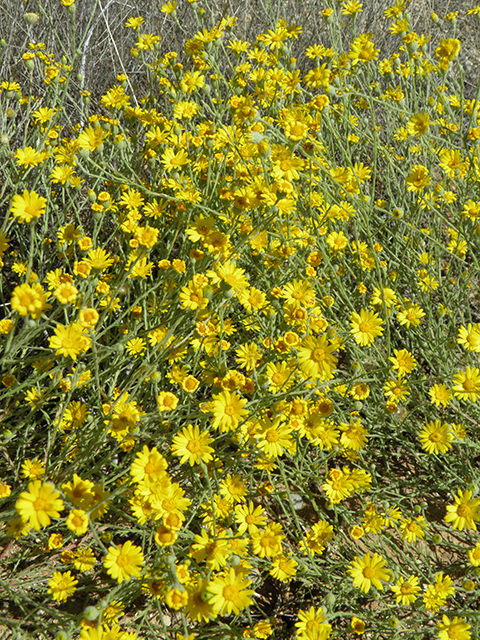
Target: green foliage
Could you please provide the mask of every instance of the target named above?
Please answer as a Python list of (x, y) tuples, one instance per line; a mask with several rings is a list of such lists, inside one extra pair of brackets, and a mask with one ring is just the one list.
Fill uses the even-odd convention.
[[(468, 90), (454, 14), (433, 21), (435, 38), (418, 35), (402, 1), (384, 11), (384, 26), (399, 46), (383, 60), (372, 34), (359, 32), (362, 5), (354, 1), (325, 4), (320, 15), (333, 46), (309, 43), (297, 61), (302, 26), (281, 20), (251, 41), (244, 40), (235, 19), (196, 2), (168, 3), (159, 10), (186, 38), (184, 50), (166, 51), (159, 35), (145, 31), (143, 17), (131, 16), (124, 27), (135, 42), (130, 54), (144, 75), (136, 82), (123, 63), (115, 85), (97, 98), (82, 85), (82, 48), (95, 21), (95, 12), (80, 29), (75, 3), (62, 0), (72, 43), (60, 60), (44, 44), (31, 42), (23, 55), (29, 86), (7, 79), (0, 83), (2, 188), (0, 319), (2, 405), (0, 411), (1, 587), (5, 595), (0, 624), (22, 637), (88, 639), (286, 637), (314, 640), (368, 633), (370, 638), (431, 637), (462, 640), (478, 637), (478, 573), (480, 564), (478, 474), (480, 373), (479, 260), (480, 240), (479, 89)], [(181, 17), (187, 12), (198, 33), (190, 37)], [(39, 4), (38, 14), (54, 28), (53, 17)], [(461, 18), (475, 23), (480, 10), (475, 8)], [(31, 11), (25, 19), (32, 30), (37, 22)]]

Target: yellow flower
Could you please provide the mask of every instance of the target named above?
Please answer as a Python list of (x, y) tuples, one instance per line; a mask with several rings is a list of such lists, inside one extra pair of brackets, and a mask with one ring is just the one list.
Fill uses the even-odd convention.
[(439, 632), (438, 636), (439, 640), (470, 640), (471, 636), (470, 628), (471, 630), (471, 625), (465, 622), (465, 618), (460, 618), (456, 616), (451, 620), (444, 614), (442, 618), (442, 623), (438, 622), (437, 625)]
[(339, 359), (332, 355), (336, 348), (335, 344), (329, 344), (325, 334), (320, 337), (307, 336), (302, 342), (301, 346), (298, 350), (298, 357), (301, 370), (310, 378), (324, 380), (330, 380), (333, 376), (333, 372)]
[(228, 474), (226, 479), (222, 480), (220, 484), (220, 492), (225, 498), (231, 502), (243, 502), (244, 499), (247, 492), (247, 486), (240, 475), (234, 476)]
[(200, 385), (200, 381), (192, 375), (187, 375), (182, 381), (181, 385), (183, 390), (184, 391), (188, 393), (192, 393), (196, 391)]
[(175, 12), (177, 5), (177, 4), (176, 0), (172, 0), (172, 1), (167, 3), (167, 4), (162, 5), (161, 10), (162, 13), (166, 13), (171, 15)]
[(395, 357), (391, 357), (387, 358), (392, 362), (392, 368), (398, 371), (398, 376), (402, 377), (406, 374), (410, 373), (414, 369), (417, 364), (415, 358), (408, 350), (404, 349), (399, 350), (395, 349), (394, 350)]
[(159, 412), (172, 411), (177, 407), (179, 400), (173, 393), (165, 391), (161, 391), (157, 398), (157, 407)]
[(402, 576), (396, 581), (396, 584), (390, 587), (395, 596), (397, 604), (408, 605), (414, 602), (417, 598), (420, 588), (418, 577), (411, 575), (406, 582)]
[(11, 486), (3, 480), (0, 477), (0, 499), (6, 498), (7, 497), (11, 495)]
[(39, 196), (35, 191), (29, 192), (25, 189), (22, 195), (15, 195), (12, 200), (10, 211), (14, 217), (18, 218), (20, 223), (25, 222), (29, 223), (33, 220), (45, 214), (47, 201), (44, 197)]
[(60, 492), (55, 490), (54, 486), (49, 483), (42, 484), (41, 480), (37, 480), (29, 483), (28, 488), (28, 492), (22, 492), (19, 497), (15, 505), (16, 509), (23, 521), (38, 530), (51, 524), (51, 518), (60, 518), (60, 513), (64, 508), (64, 504), (60, 497)]
[(408, 385), (402, 382), (401, 378), (397, 380), (391, 380), (387, 381), (383, 388), (385, 397), (391, 401), (398, 402), (405, 399), (410, 393)]
[(350, 420), (348, 424), (343, 422), (339, 424), (339, 428), (342, 432), (340, 442), (345, 448), (355, 451), (363, 449), (367, 441), (368, 431), (363, 426), (359, 418)]
[(444, 384), (435, 384), (428, 392), (431, 398), (431, 403), (436, 405), (437, 407), (441, 404), (442, 406), (446, 406), (449, 404), (453, 397), (452, 391)]
[(353, 578), (353, 585), (361, 589), (362, 593), (368, 593), (373, 586), (382, 591), (383, 587), (382, 581), (386, 581), (390, 580), (390, 572), (383, 568), (386, 562), (386, 560), (376, 553), (372, 556), (368, 553), (361, 558), (357, 556), (350, 564), (348, 572)]
[(46, 159), (46, 155), (38, 151), (32, 147), (29, 146), (22, 149), (17, 149), (14, 156), (18, 165), (27, 168), (31, 166), (36, 166), (42, 162)]
[(99, 314), (94, 308), (90, 308), (86, 307), (87, 308), (82, 308), (79, 314), (79, 324), (84, 327), (92, 328), (98, 323), (99, 319)]
[(350, 326), (352, 327), (351, 332), (357, 343), (363, 346), (368, 346), (373, 343), (376, 337), (383, 333), (382, 322), (377, 313), (361, 308), (360, 313), (352, 312)]
[(85, 534), (88, 528), (89, 519), (88, 514), (84, 511), (80, 509), (73, 509), (69, 514), (67, 518), (66, 523), (67, 528), (79, 535)]
[(420, 112), (412, 117), (410, 121), (407, 124), (407, 129), (410, 135), (414, 136), (416, 135), (421, 136), (425, 134), (428, 130), (430, 121), (430, 117), (428, 113)]
[(208, 584), (208, 580), (200, 577), (186, 585), (188, 596), (188, 600), (184, 612), (187, 617), (198, 622), (206, 621), (206, 622), (215, 617), (213, 606), (204, 597)]
[(227, 562), (227, 558), (230, 554), (229, 540), (225, 537), (210, 538), (205, 529), (202, 529), (200, 535), (195, 535), (195, 541), (192, 545), (192, 557), (199, 562), (206, 560), (206, 566), (210, 569), (217, 570), (225, 566)]
[(421, 165), (414, 165), (411, 172), (406, 179), (407, 189), (410, 191), (421, 191), (430, 184), (431, 179), (428, 172), (427, 168)]
[(165, 602), (171, 609), (178, 610), (185, 606), (188, 601), (188, 592), (185, 590), (181, 590), (177, 588), (173, 588), (167, 592), (165, 598)]
[(365, 62), (378, 59), (379, 49), (375, 49), (374, 44), (371, 40), (371, 34), (362, 34), (356, 38), (350, 46), (350, 52), (348, 56), (352, 61), (353, 66), (360, 61)]
[(290, 582), (297, 572), (298, 562), (293, 558), (286, 555), (279, 555), (272, 559), (271, 564), (270, 575), (281, 582)]
[(403, 538), (408, 542), (415, 542), (417, 538), (423, 539), (425, 535), (424, 529), (428, 528), (428, 524), (425, 520), (423, 516), (419, 516), (418, 518), (414, 519), (409, 518), (402, 521), (399, 528)]
[(356, 0), (349, 0), (342, 5), (342, 15), (353, 15), (362, 11), (363, 4)]
[(474, 403), (480, 395), (480, 369), (467, 366), (466, 371), (459, 371), (454, 374), (453, 379), (454, 385), (452, 388), (454, 395), (462, 400), (469, 400)]
[(75, 557), (73, 561), (74, 566), (77, 570), (82, 571), (87, 571), (93, 567), (96, 563), (96, 559), (91, 548), (77, 548), (75, 552)]
[(365, 631), (365, 623), (363, 620), (353, 616), (351, 620), (350, 625), (353, 631), (358, 635), (362, 635)]
[(107, 570), (108, 574), (120, 583), (130, 580), (131, 578), (140, 576), (140, 567), (143, 565), (144, 557), (140, 547), (133, 545), (131, 541), (127, 540), (124, 544), (116, 547), (112, 546), (108, 549), (108, 552), (104, 559), (104, 565)]
[(417, 326), (421, 323), (422, 319), (425, 315), (423, 309), (416, 304), (407, 303), (405, 307), (398, 312), (398, 318), (400, 325), (406, 325), (408, 329), (411, 326)]
[(327, 91), (330, 85), (331, 70), (327, 68), (326, 63), (321, 66), (309, 71), (304, 77), (304, 81), (307, 88), (319, 88), (324, 86)]
[(135, 459), (131, 465), (130, 474), (133, 478), (133, 482), (139, 483), (143, 482), (148, 486), (166, 478), (167, 476), (167, 463), (164, 457), (158, 451), (155, 446), (151, 451), (145, 444), (142, 452), (138, 452)]
[(452, 447), (451, 443), (454, 439), (454, 438), (450, 424), (442, 424), (440, 420), (436, 420), (428, 422), (420, 433), (419, 438), (422, 443), (422, 448), (426, 450), (429, 454), (436, 453), (434, 454), (444, 453)]
[(353, 493), (355, 488), (349, 474), (344, 474), (342, 470), (333, 468), (329, 472), (329, 477), (322, 486), (329, 500), (334, 504), (338, 504), (339, 502)]
[(162, 155), (162, 163), (167, 171), (178, 170), (182, 168), (185, 165), (189, 163), (188, 153), (183, 149), (182, 149), (177, 152), (172, 148), (168, 147)]
[(464, 492), (459, 489), (453, 505), (447, 505), (447, 513), (445, 517), (445, 521), (452, 524), (454, 530), (472, 529), (477, 530), (476, 521), (480, 520), (480, 498), (472, 498), (472, 491), (468, 490)]
[(77, 298), (79, 292), (77, 288), (72, 284), (68, 282), (60, 284), (60, 286), (56, 288), (53, 294), (56, 299), (62, 304), (64, 305), (75, 302)]
[(105, 139), (110, 133), (106, 131), (100, 126), (98, 125), (94, 128), (91, 126), (86, 127), (82, 133), (78, 137), (78, 146), (82, 149), (86, 149), (90, 151), (93, 151), (98, 148), (102, 145)]
[(235, 521), (238, 525), (238, 532), (240, 536), (247, 531), (250, 536), (258, 533), (260, 526), (264, 526), (266, 522), (265, 512), (262, 506), (256, 506), (251, 501), (247, 504), (240, 504), (235, 506)]
[(470, 563), (475, 567), (479, 567), (480, 565), (480, 542), (478, 542), (475, 547), (472, 548), (468, 550), (468, 558)]
[(221, 615), (234, 613), (236, 616), (242, 610), (251, 605), (253, 602), (250, 596), (255, 592), (247, 587), (252, 583), (241, 575), (237, 575), (232, 567), (221, 574), (216, 576), (208, 585), (207, 590), (211, 595), (208, 601), (212, 606), (215, 612)]
[(191, 466), (198, 464), (202, 461), (207, 464), (213, 458), (212, 454), (215, 450), (209, 446), (214, 440), (207, 431), (200, 432), (199, 425), (190, 425), (183, 427), (182, 431), (173, 438), (171, 449), (172, 454), (181, 458), (179, 464), (183, 464), (188, 461)]
[(41, 285), (36, 283), (30, 285), (25, 283), (14, 288), (11, 300), (11, 307), (23, 316), (29, 315), (34, 319), (38, 319), (41, 317), (43, 310), (50, 308), (53, 306), (47, 303), (48, 293), (45, 293)]
[(86, 510), (89, 510), (94, 500), (94, 495), (93, 491), (94, 485), (90, 480), (84, 480), (74, 472), (72, 481), (62, 484), (62, 488), (67, 498), (78, 508)]
[(45, 467), (42, 461), (37, 458), (34, 460), (25, 460), (22, 466), (22, 476), (31, 480), (37, 480), (42, 477), (45, 473)]
[(444, 60), (451, 61), (458, 56), (461, 46), (461, 42), (457, 39), (450, 38), (448, 39), (442, 38), (439, 46), (435, 49), (435, 53), (436, 57)]
[(143, 354), (146, 348), (146, 342), (144, 339), (136, 337), (126, 342), (126, 349), (130, 355), (136, 358), (137, 357)]
[(285, 450), (289, 453), (294, 453), (296, 449), (296, 444), (291, 435), (293, 428), (284, 422), (283, 415), (272, 420), (267, 416), (265, 416), (257, 422), (260, 430), (256, 437), (258, 440), (257, 445), (264, 453), (266, 457), (271, 458), (280, 457)]
[(305, 555), (309, 555), (309, 551), (313, 556), (315, 553), (322, 554), (325, 549), (327, 544), (333, 538), (333, 526), (326, 521), (320, 520), (312, 526), (310, 530), (305, 533), (305, 543), (300, 540), (300, 547)]
[(55, 330), (55, 334), (49, 339), (49, 347), (56, 350), (56, 355), (62, 355), (66, 357), (70, 356), (75, 361), (78, 355), (86, 351), (90, 348), (91, 340), (85, 333), (85, 328), (77, 323), (73, 323), (66, 326), (58, 324)]
[(330, 636), (332, 629), (331, 625), (325, 622), (325, 616), (321, 607), (316, 610), (312, 605), (311, 608), (307, 611), (300, 609), (298, 613), (298, 622), (295, 623), (297, 639), (302, 640), (325, 640)]
[(280, 523), (271, 522), (262, 530), (251, 536), (253, 553), (261, 558), (268, 557), (274, 557), (282, 553), (282, 541), (285, 537), (282, 527)]
[(74, 579), (70, 571), (64, 573), (58, 572), (54, 572), (52, 579), (48, 582), (49, 586), (48, 593), (51, 593), (54, 600), (61, 602), (67, 600), (68, 596), (72, 595), (75, 591), (78, 580)]
[(248, 401), (235, 392), (224, 391), (212, 398), (211, 409), (213, 413), (212, 426), (220, 430), (220, 432), (225, 432), (236, 429), (240, 421), (245, 417), (248, 411), (244, 408)]
[(458, 331), (457, 343), (462, 344), (466, 350), (476, 352), (480, 352), (480, 323), (476, 323), (475, 326), (468, 322), (468, 327), (461, 326)]

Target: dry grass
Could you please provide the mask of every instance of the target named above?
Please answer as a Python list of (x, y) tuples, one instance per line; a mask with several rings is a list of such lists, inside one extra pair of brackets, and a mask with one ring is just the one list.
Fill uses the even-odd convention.
[[(84, 87), (98, 97), (114, 84), (116, 76), (126, 70), (134, 85), (140, 86), (145, 82), (144, 71), (129, 52), (135, 41), (135, 34), (124, 26), (129, 17), (142, 15), (145, 19), (144, 32), (162, 35), (162, 51), (182, 51), (185, 41), (196, 33), (198, 29), (192, 9), (185, 0), (178, 1), (178, 17), (182, 30), (170, 16), (161, 12), (162, 0), (85, 0), (77, 3), (76, 22), (77, 54), (85, 56)], [(72, 38), (71, 24), (58, 0), (46, 0), (41, 3), (43, 15), (34, 27), (29, 27), (23, 17), (26, 12), (40, 12), (36, 1), (5, 0), (0, 17), (0, 33), (6, 43), (0, 51), (0, 80), (18, 81), (23, 87), (28, 86), (28, 74), (20, 57), (32, 41), (45, 43), (47, 51), (53, 52), (58, 61), (65, 55), (71, 59), (70, 43)], [(227, 14), (237, 17), (236, 36), (245, 40), (251, 40), (274, 25), (281, 18), (303, 26), (303, 32), (295, 44), (294, 55), (298, 57), (301, 68), (306, 62), (302, 54), (307, 46), (315, 42), (330, 44), (328, 31), (320, 13), (326, 4), (321, 0), (214, 0), (208, 3), (212, 10), (212, 23)], [(443, 17), (451, 11), (460, 11), (457, 21), (457, 34), (462, 42), (462, 63), (467, 75), (467, 90), (474, 92), (477, 86), (480, 63), (480, 51), (473, 27), (475, 17), (465, 15), (472, 5), (471, 0), (412, 0), (408, 8), (415, 32), (440, 37), (442, 32), (429, 18), (432, 11)], [(364, 1), (363, 12), (356, 17), (356, 32), (371, 32), (383, 58), (389, 55), (397, 48), (397, 40), (384, 27), (383, 10), (392, 4), (389, 0)], [(345, 18), (342, 30), (347, 42), (350, 38), (350, 19)], [(87, 47), (85, 39), (91, 28), (90, 38)], [(78, 58), (78, 71), (82, 61)]]

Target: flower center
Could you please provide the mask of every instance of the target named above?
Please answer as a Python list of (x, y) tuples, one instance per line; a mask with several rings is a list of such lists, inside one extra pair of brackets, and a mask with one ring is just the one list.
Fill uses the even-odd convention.
[(34, 509), (37, 511), (41, 511), (45, 510), (45, 506), (46, 506), (45, 500), (41, 498), (37, 498), (33, 504)]
[(363, 576), (368, 579), (370, 579), (374, 576), (375, 572), (375, 570), (371, 567), (368, 566), (363, 569)]
[(238, 594), (238, 590), (235, 586), (231, 585), (227, 585), (223, 590), (223, 595), (225, 599), (226, 600), (233, 601), (237, 598)]
[(463, 384), (464, 389), (468, 391), (472, 390), (475, 386), (475, 384), (473, 380), (465, 380)]
[(468, 517), (470, 514), (470, 507), (464, 503), (457, 508), (457, 512), (458, 516), (463, 517)]
[(197, 453), (200, 449), (200, 444), (198, 440), (193, 440), (189, 441), (186, 448), (187, 448), (189, 452), (193, 453)]
[(278, 432), (275, 429), (271, 429), (266, 432), (266, 440), (271, 443), (277, 442), (279, 440), (279, 436)]
[(128, 557), (124, 555), (120, 554), (117, 559), (117, 560), (116, 564), (121, 568), (122, 568), (128, 564)]
[(326, 359), (325, 358), (325, 350), (321, 348), (316, 348), (312, 353), (312, 359), (316, 362), (321, 362)]

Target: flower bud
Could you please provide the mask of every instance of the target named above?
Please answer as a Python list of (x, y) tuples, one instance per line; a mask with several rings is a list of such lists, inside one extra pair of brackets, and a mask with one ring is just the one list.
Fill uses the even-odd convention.
[(93, 621), (97, 619), (99, 615), (99, 611), (96, 607), (92, 606), (89, 606), (84, 610), (83, 615), (84, 619), (88, 621)]
[(27, 59), (24, 59), (24, 63), (28, 70), (32, 72), (34, 69), (34, 60), (31, 58)]
[(29, 12), (24, 14), (24, 17), (26, 21), (30, 26), (34, 26), (39, 20), (40, 17), (38, 13)]

